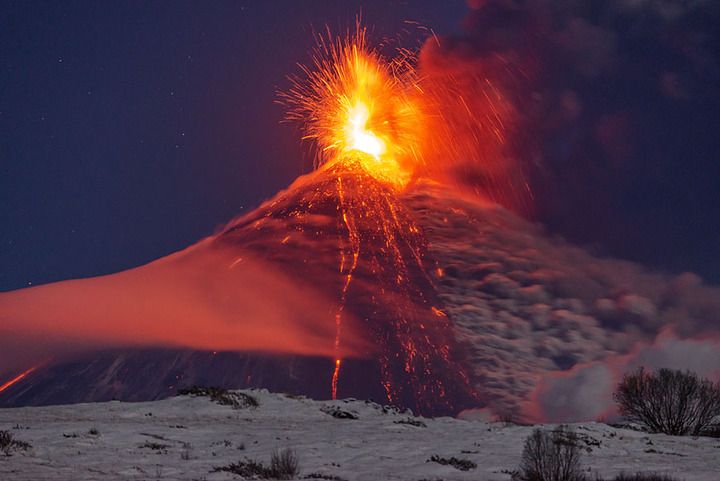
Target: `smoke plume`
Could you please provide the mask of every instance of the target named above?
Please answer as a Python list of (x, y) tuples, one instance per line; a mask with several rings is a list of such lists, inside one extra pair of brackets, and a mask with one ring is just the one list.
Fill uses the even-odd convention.
[[(455, 179), (482, 190), (488, 190), (504, 205), (532, 216), (575, 242), (596, 245), (612, 255), (632, 259), (671, 271), (693, 270), (716, 282), (720, 277), (720, 210), (715, 206), (720, 164), (716, 161), (719, 142), (716, 132), (720, 127), (720, 38), (716, 26), (720, 20), (719, 2), (635, 1), (471, 0), (463, 35), (427, 39), (419, 58), (422, 75), (452, 83), (457, 94), (447, 104), (466, 102), (467, 110), (454, 109), (466, 118), (453, 127), (457, 143), (479, 139), (484, 153), (476, 163), (462, 163)], [(496, 125), (502, 125), (505, 136), (492, 134)]]

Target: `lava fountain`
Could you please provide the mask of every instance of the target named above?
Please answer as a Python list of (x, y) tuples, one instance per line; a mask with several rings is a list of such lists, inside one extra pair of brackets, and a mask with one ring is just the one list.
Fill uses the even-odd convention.
[[(311, 67), (302, 67), (303, 76), (291, 77), (292, 88), (280, 96), (289, 108), (287, 120), (301, 122), (305, 140), (311, 140), (317, 153), (314, 163), (322, 169), (334, 173), (339, 213), (346, 239), (341, 242), (339, 269), (345, 280), (341, 291), (339, 306), (335, 316), (336, 334), (334, 347), (338, 353), (342, 342), (342, 317), (353, 278), (361, 258), (372, 266), (372, 274), (378, 278), (389, 277), (400, 295), (391, 304), (394, 309), (391, 322), (396, 323), (394, 332), (406, 332), (399, 345), (404, 357), (404, 370), (416, 388), (437, 390), (431, 397), (438, 399), (443, 398), (444, 388), (439, 378), (436, 386), (423, 385), (422, 378), (430, 373), (429, 349), (433, 349), (449, 362), (448, 346), (423, 345), (421, 337), (410, 335), (413, 331), (423, 332), (425, 322), (444, 322), (436, 306), (425, 306), (432, 315), (423, 321), (403, 300), (423, 295), (416, 288), (417, 278), (411, 280), (411, 269), (424, 274), (424, 241), (417, 226), (395, 198), (395, 192), (405, 187), (412, 178), (415, 166), (422, 162), (420, 141), (423, 122), (418, 93), (422, 92), (416, 81), (414, 68), (406, 55), (388, 61), (367, 45), (366, 30), (357, 23), (355, 33), (334, 39), (330, 33), (317, 37), (318, 44)], [(388, 351), (383, 350), (387, 356), (382, 358), (383, 384), (390, 402), (400, 402)], [(342, 172), (353, 172), (354, 189), (362, 193), (360, 197), (347, 197)], [(342, 359), (337, 356), (331, 383), (331, 397), (336, 399)], [(372, 251), (373, 242), (365, 238), (368, 234), (383, 241), (380, 251)], [(366, 230), (357, 228), (360, 223), (365, 223)]]

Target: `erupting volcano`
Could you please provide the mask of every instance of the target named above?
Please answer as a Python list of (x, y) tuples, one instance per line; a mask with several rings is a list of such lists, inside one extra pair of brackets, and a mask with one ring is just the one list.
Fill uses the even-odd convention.
[[(493, 76), (427, 67), (428, 59), (402, 48), (390, 59), (371, 47), (360, 25), (342, 39), (320, 34), (312, 65), (304, 67), (278, 99), (287, 109), (287, 120), (298, 124), (314, 155), (315, 171), (294, 181), (287, 189), (190, 248), (136, 269), (100, 278), (64, 282), (0, 294), (0, 315), (5, 331), (27, 337), (48, 336), (38, 351), (61, 352), (56, 361), (3, 374), (8, 380), (0, 385), (0, 405), (13, 405), (118, 399), (140, 400), (164, 397), (192, 384), (220, 384), (226, 387), (264, 387), (323, 398), (360, 397), (406, 407), (425, 415), (456, 414), (464, 409), (488, 407), (496, 413), (511, 413), (539, 419), (553, 416), (545, 398), (557, 376), (565, 379), (612, 357), (616, 366), (676, 333), (694, 341), (707, 331), (698, 313), (714, 311), (712, 288), (679, 280), (611, 259), (600, 259), (557, 238), (511, 211), (529, 201), (529, 186), (506, 148), (516, 112)], [(496, 57), (486, 71), (503, 71), (504, 60)], [(471, 165), (473, 179), (455, 182)], [(12, 342), (0, 340), (0, 347), (12, 348)]]
[[(367, 45), (365, 30), (358, 25), (355, 32), (342, 39), (319, 36), (313, 67), (303, 68), (303, 76), (292, 78), (292, 88), (279, 96), (288, 109), (287, 120), (301, 121), (305, 140), (312, 140), (317, 172), (302, 179), (256, 211), (232, 222), (217, 235), (178, 255), (180, 263), (194, 262), (184, 259), (215, 258), (218, 251), (229, 261), (224, 268), (232, 270), (244, 261), (243, 254), (280, 267), (284, 275), (309, 281), (336, 302), (327, 321), (334, 324), (333, 342), (329, 349), (334, 353), (330, 375), (307, 372), (306, 376), (328, 377), (327, 391), (318, 395), (377, 394), (373, 388), (348, 386), (344, 378), (346, 352), (358, 358), (376, 358), (377, 379), (368, 371), (364, 380), (354, 379), (355, 384), (375, 384), (382, 389), (384, 402), (412, 407), (423, 413), (453, 413), (477, 403), (461, 362), (449, 320), (435, 292), (434, 281), (429, 273), (438, 269), (427, 255), (427, 240), (399, 196), (415, 176), (416, 168), (424, 163), (422, 139), (427, 102), (407, 53), (389, 61)], [(296, 351), (317, 351), (316, 347), (305, 346)], [(243, 312), (233, 313), (242, 321)], [(271, 350), (285, 350), (282, 344)]]
[[(354, 34), (334, 41), (329, 31), (327, 37), (319, 36), (312, 68), (303, 68), (304, 77), (292, 78), (293, 88), (280, 96), (290, 108), (287, 119), (302, 122), (305, 140), (312, 140), (317, 154), (315, 163), (333, 182), (320, 184), (311, 199), (299, 203), (301, 207), (289, 215), (302, 217), (324, 202), (337, 200), (336, 212), (341, 224), (339, 271), (344, 280), (339, 297), (340, 301), (335, 318), (336, 325), (335, 350), (339, 349), (342, 339), (343, 311), (353, 288), (353, 279), (362, 269), (365, 278), (374, 278), (381, 288), (370, 295), (372, 310), (365, 314), (365, 322), (375, 322), (380, 312), (385, 311), (382, 329), (375, 332), (376, 340), (388, 339), (381, 332), (389, 327), (394, 336), (398, 336), (395, 347), (382, 349), (381, 358), (382, 384), (391, 403), (400, 403), (402, 398), (391, 359), (399, 356), (416, 398), (432, 400), (424, 409), (445, 403), (445, 382), (433, 374), (432, 358), (439, 356), (441, 363), (450, 363), (448, 341), (438, 344), (431, 343), (426, 333), (434, 329), (433, 324), (444, 324), (439, 330), (448, 331), (447, 318), (423, 296), (430, 282), (425, 271), (424, 260), (426, 248), (420, 230), (397, 199), (397, 192), (406, 186), (414, 172), (414, 167), (422, 161), (419, 126), (423, 125), (416, 81), (411, 63), (407, 60), (387, 61), (367, 46), (366, 32), (358, 23)], [(335, 400), (343, 359), (336, 357), (330, 393)]]

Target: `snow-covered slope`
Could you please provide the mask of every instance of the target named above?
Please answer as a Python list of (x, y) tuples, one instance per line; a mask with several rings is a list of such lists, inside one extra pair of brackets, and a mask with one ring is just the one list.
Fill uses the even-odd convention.
[[(0, 409), (0, 430), (9, 430), (15, 437), (32, 445), (27, 451), (18, 451), (7, 457), (0, 455), (0, 480), (112, 480), (127, 479), (206, 480), (241, 479), (228, 472), (210, 472), (215, 468), (250, 458), (267, 464), (274, 448), (293, 448), (301, 461), (299, 479), (385, 480), (508, 480), (519, 462), (524, 439), (532, 432), (532, 427), (447, 418), (423, 419), (363, 401), (315, 401), (262, 391), (243, 391), (257, 399), (259, 407), (237, 409), (212, 402), (209, 398), (182, 396), (154, 402), (132, 403), (113, 402), (65, 406)], [(671, 437), (613, 428), (602, 423), (572, 424), (583, 445), (582, 464), (588, 468), (591, 480), (597, 475), (608, 477), (621, 472), (652, 471), (666, 473), (688, 481), (717, 481), (720, 477), (720, 440), (709, 438)], [(465, 471), (428, 461), (433, 456), (472, 460), (478, 467)], [(334, 408), (357, 415), (357, 419), (339, 419), (327, 413)], [(307, 477), (319, 473), (326, 478)]]

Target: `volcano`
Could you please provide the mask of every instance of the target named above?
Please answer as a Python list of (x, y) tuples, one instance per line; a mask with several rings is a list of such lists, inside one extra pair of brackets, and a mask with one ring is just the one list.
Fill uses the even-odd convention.
[[(631, 262), (608, 258), (570, 244), (500, 205), (514, 205), (532, 191), (507, 148), (514, 111), (500, 88), (484, 77), (426, 76), (404, 50), (391, 60), (368, 46), (360, 24), (346, 39), (320, 38), (313, 62), (280, 98), (288, 107), (287, 119), (299, 123), (304, 140), (311, 142), (317, 170), (296, 180), (288, 189), (194, 245), (150, 264), (109, 276), (53, 284), (0, 294), (0, 354), (26, 355), (6, 333), (22, 337), (41, 353), (44, 343), (60, 344), (62, 355), (17, 372), (6, 367), (0, 387), (0, 406), (111, 400), (150, 400), (165, 397), (192, 385), (213, 385), (228, 388), (265, 388), (322, 399), (356, 397), (408, 408), (423, 416), (453, 415), (467, 409), (485, 408), (497, 415), (539, 420), (586, 419), (606, 415), (613, 385), (628, 365), (687, 366), (687, 352), (697, 353), (695, 371), (715, 375), (707, 366), (717, 366), (720, 289), (704, 285), (698, 276), (657, 274)], [(461, 96), (459, 82), (475, 94)]]
[[(497, 413), (528, 413), (547, 373), (567, 373), (585, 365), (636, 352), (639, 344), (651, 345), (669, 326), (687, 339), (712, 330), (706, 323), (707, 313), (718, 312), (713, 288), (704, 286), (690, 275), (675, 277), (653, 273), (626, 261), (602, 259), (549, 234), (542, 228), (493, 203), (466, 195), (451, 186), (427, 180), (413, 181), (399, 194), (363, 171), (328, 167), (306, 175), (252, 212), (238, 218), (194, 249), (228, 249), (241, 258), (248, 253), (259, 256), (298, 283), (308, 283), (339, 301), (327, 309), (326, 325), (358, 332), (363, 340), (361, 351), (342, 360), (327, 356), (257, 352), (209, 351), (163, 348), (105, 350), (43, 365), (0, 393), (1, 406), (31, 405), (109, 400), (150, 400), (173, 395), (178, 389), (194, 385), (215, 385), (231, 388), (259, 387), (324, 399), (335, 396), (369, 399), (405, 407), (425, 415), (455, 414), (469, 408), (488, 407)], [(335, 341), (343, 344), (342, 330)], [(243, 312), (236, 313), (242, 324)]]
[(299, 283), (309, 283), (339, 302), (327, 311), (327, 323), (338, 328), (336, 344), (345, 342), (342, 333), (351, 322), (360, 331), (367, 347), (356, 357), (342, 360), (309, 356), (160, 349), (116, 350), (94, 353), (68, 362), (43, 366), (0, 393), (2, 406), (119, 399), (148, 400), (173, 394), (179, 388), (197, 384), (231, 387), (263, 387), (321, 398), (335, 396), (368, 398), (403, 406), (425, 414), (453, 414), (479, 403), (466, 373), (462, 349), (456, 340), (436, 287), (438, 267), (428, 252), (428, 245), (416, 225), (411, 207), (397, 201), (395, 192), (361, 169), (325, 168), (297, 180), (293, 185), (252, 212), (233, 221), (209, 240), (203, 241), (198, 249), (219, 249), (236, 253), (239, 263), (248, 253), (282, 269), (284, 274)]

